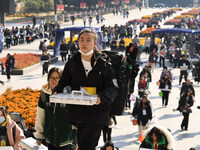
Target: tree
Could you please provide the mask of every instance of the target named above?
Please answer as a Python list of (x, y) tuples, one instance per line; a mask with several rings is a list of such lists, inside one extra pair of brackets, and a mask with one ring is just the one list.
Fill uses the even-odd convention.
[(39, 10), (40, 6), (36, 1), (32, 0), (27, 0), (26, 4), (25, 2), (26, 11), (29, 12), (35, 12), (36, 11), (37, 12)]

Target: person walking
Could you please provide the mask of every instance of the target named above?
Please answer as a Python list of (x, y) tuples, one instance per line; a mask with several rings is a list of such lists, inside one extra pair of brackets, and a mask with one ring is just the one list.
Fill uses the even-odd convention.
[(11, 68), (12, 64), (11, 56), (9, 52), (7, 55), (6, 63), (5, 61), (6, 73), (8, 82), (9, 82), (11, 78), (10, 75)]
[(182, 78), (184, 75), (185, 82), (187, 80), (188, 72), (187, 72), (189, 68), (190, 70), (190, 62), (186, 59), (186, 55), (182, 55), (182, 59), (179, 61), (179, 65), (178, 65), (180, 69), (179, 86), (180, 85), (181, 85)]
[(138, 83), (138, 94), (140, 97), (141, 98), (144, 96), (145, 92), (145, 91), (147, 88), (147, 84), (145, 76), (143, 75), (140, 79)]
[(164, 68), (165, 64), (165, 60), (166, 52), (167, 52), (166, 48), (164, 44), (162, 44), (160, 48), (160, 58), (159, 63), (161, 68), (161, 61)]
[(54, 67), (50, 69), (50, 70), (47, 77), (47, 81), (48, 83), (42, 86), (42, 89), (38, 103), (37, 110), (35, 127), (36, 131), (35, 137), (36, 137), (37, 144), (40, 145), (44, 139), (47, 142), (48, 150), (71, 150), (72, 144), (77, 138), (77, 131), (73, 125), (72, 125), (68, 122), (66, 117), (68, 112), (67, 109), (67, 105), (65, 104), (54, 104), (50, 103), (49, 98), (49, 97), (52, 93), (52, 91), (54, 88), (58, 83), (62, 75), (62, 70), (59, 68)]
[(163, 94), (162, 97), (162, 106), (168, 107), (167, 106), (168, 104), (169, 94), (172, 87), (170, 79), (168, 74), (167, 73), (164, 75), (165, 76), (161, 78), (160, 83), (159, 89), (160, 89)]
[(69, 48), (67, 44), (63, 41), (62, 42), (60, 46), (60, 54), (62, 58), (63, 63), (65, 61), (66, 63), (66, 56), (68, 53)]
[(152, 82), (152, 78), (151, 73), (149, 70), (147, 64), (143, 69), (140, 74), (140, 80), (142, 76), (146, 76), (145, 77), (147, 80), (147, 89), (149, 89), (149, 83)]
[(19, 144), (21, 140), (25, 138), (25, 137), (22, 130), (21, 129), (10, 117), (5, 107), (1, 106), (0, 107), (0, 147), (3, 146), (13, 146), (11, 147), (15, 150), (22, 150), (22, 148)]
[(151, 68), (152, 72), (152, 74), (154, 70), (156, 65), (158, 56), (157, 55), (155, 48), (153, 51), (149, 56), (149, 63), (151, 64)]
[(142, 132), (142, 131), (147, 129), (147, 126), (146, 126), (149, 120), (150, 121), (152, 118), (152, 111), (151, 104), (146, 95), (145, 94), (142, 98), (142, 100), (139, 100), (135, 106), (133, 110), (132, 115), (135, 118), (137, 118), (138, 127), (139, 131), (139, 136)]
[(179, 103), (179, 105), (177, 109), (181, 112), (182, 112), (184, 118), (183, 119), (181, 125), (181, 129), (184, 130), (188, 130), (189, 115), (191, 112), (191, 108), (193, 105), (193, 98), (190, 90), (187, 90), (185, 94), (182, 96), (181, 97)]
[(181, 88), (180, 97), (183, 96), (189, 89), (191, 92), (191, 94), (194, 98), (195, 94), (195, 91), (193, 86), (190, 80), (188, 78), (185, 83), (183, 83)]
[(87, 18), (86, 16), (83, 16), (83, 20), (84, 26), (86, 26), (86, 22)]
[(109, 123), (110, 107), (109, 107), (117, 95), (117, 89), (116, 84), (112, 81), (116, 81), (115, 75), (112, 70), (112, 66), (108, 64), (106, 56), (100, 53), (96, 50), (97, 40), (97, 34), (93, 28), (86, 28), (81, 31), (78, 36), (78, 42), (80, 50), (66, 63), (61, 79), (58, 84), (53, 90), (53, 94), (56, 94), (62, 92), (64, 87), (69, 86), (74, 90), (79, 90), (80, 86), (85, 87), (94, 87), (96, 90), (96, 94), (97, 100), (96, 104), (91, 106), (77, 105), (68, 105), (68, 113), (67, 117), (70, 122), (76, 123), (78, 131), (78, 144), (79, 150), (95, 150), (99, 140), (103, 127), (108, 125)]
[(40, 60), (42, 64), (42, 76), (46, 75), (44, 74), (47, 73), (48, 75), (48, 70), (50, 59), (51, 58), (49, 54), (47, 54), (47, 50), (43, 50), (42, 53), (41, 58), (40, 56)]
[(144, 43), (145, 49), (146, 54), (149, 54), (150, 52), (150, 40), (148, 36), (147, 36), (145, 40), (145, 45)]
[(110, 126), (113, 125), (113, 121), (116, 126), (117, 124), (117, 123), (115, 115), (110, 115), (109, 119), (109, 126), (107, 126), (106, 125), (103, 129), (103, 138), (104, 144), (110, 141), (112, 141), (111, 138), (112, 129), (113, 128), (109, 127)]

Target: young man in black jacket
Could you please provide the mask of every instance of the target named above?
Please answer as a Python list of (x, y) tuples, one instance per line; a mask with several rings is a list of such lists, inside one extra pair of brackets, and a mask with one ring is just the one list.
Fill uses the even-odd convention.
[(182, 77), (184, 76), (186, 82), (187, 78), (188, 75), (187, 70), (190, 69), (190, 62), (186, 59), (186, 55), (182, 55), (182, 59), (179, 61), (179, 65), (178, 65), (180, 69), (180, 72), (179, 85), (181, 85)]

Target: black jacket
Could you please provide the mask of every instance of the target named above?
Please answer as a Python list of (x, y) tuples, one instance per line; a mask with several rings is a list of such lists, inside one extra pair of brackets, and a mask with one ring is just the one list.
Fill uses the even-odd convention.
[[(185, 94), (182, 96), (181, 97), (179, 101), (179, 105), (177, 109), (178, 110), (180, 110), (181, 111), (183, 107), (185, 107), (187, 104), (189, 108), (190, 107), (193, 106), (193, 100), (192, 96), (189, 96), (188, 100), (187, 98), (187, 94)], [(189, 114), (189, 111), (188, 112)]]
[(190, 68), (190, 62), (188, 60), (184, 60), (183, 59), (179, 60), (179, 65), (178, 63), (179, 69), (181, 65), (182, 67), (185, 62), (186, 67), (187, 65), (189, 70)]
[[(152, 52), (149, 56), (149, 62), (152, 63), (156, 63), (157, 61), (157, 59), (158, 57), (156, 53), (154, 57)], [(154, 58), (155, 56), (155, 60)]]
[(188, 84), (184, 83), (183, 84), (181, 88), (180, 96), (181, 96), (187, 92), (187, 90), (190, 90), (193, 96), (194, 95), (195, 97), (195, 91), (192, 85), (193, 84), (186, 85)]
[(144, 73), (147, 73), (147, 78), (151, 79), (150, 80), (151, 83), (152, 80), (151, 73), (148, 69), (147, 72), (145, 72), (145, 69), (143, 69), (140, 74), (140, 78), (144, 75), (146, 74)]
[[(117, 90), (115, 85), (114, 84), (113, 80), (115, 77), (112, 67), (103, 57), (103, 56), (96, 52), (94, 52), (94, 54), (91, 60), (91, 64), (93, 68), (89, 73), (87, 77), (81, 60), (81, 54), (78, 52), (67, 62), (64, 69), (63, 74), (59, 82), (57, 88), (56, 86), (53, 92), (55, 91), (59, 93), (62, 92), (64, 87), (69, 86), (74, 90), (80, 90), (80, 86), (85, 87), (96, 87), (97, 93), (100, 96), (101, 102), (99, 105), (88, 106), (74, 105), (68, 105), (68, 112), (69, 110), (68, 117), (70, 122), (75, 122), (79, 121), (104, 125), (108, 125), (109, 121), (109, 116), (110, 106), (109, 106), (113, 101), (117, 95)], [(95, 65), (94, 66), (95, 60), (97, 60)]]
[[(137, 115), (138, 119), (137, 118), (138, 122), (138, 125), (140, 125), (140, 121), (142, 121), (142, 125), (145, 126), (148, 122), (148, 121), (152, 119), (152, 110), (151, 105), (149, 100), (146, 102), (144, 106), (143, 107), (143, 103), (142, 100), (139, 100), (135, 106), (133, 110), (132, 115), (133, 116)], [(143, 115), (143, 109), (146, 109), (146, 115)]]
[(159, 89), (165, 89), (165, 86), (168, 85), (168, 89), (171, 89), (172, 85), (171, 86), (171, 82), (169, 78), (167, 79), (166, 80), (163, 76), (160, 81), (160, 84)]

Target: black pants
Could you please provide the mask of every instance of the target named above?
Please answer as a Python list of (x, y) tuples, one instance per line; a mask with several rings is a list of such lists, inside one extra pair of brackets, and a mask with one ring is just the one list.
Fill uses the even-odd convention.
[(48, 145), (48, 150), (71, 150), (71, 145), (69, 145), (61, 147), (57, 147), (53, 145), (49, 144)]
[(129, 108), (130, 110), (131, 106), (130, 95), (129, 93), (126, 101), (126, 106), (125, 104), (126, 109)]
[(174, 66), (175, 69), (177, 65), (177, 64), (179, 61), (179, 59), (175, 59)]
[(167, 91), (161, 91), (163, 92), (162, 101), (162, 105), (163, 105), (167, 106), (168, 104), (169, 92)]
[(184, 113), (183, 111), (183, 114), (184, 118), (183, 118), (181, 126), (186, 128), (185, 129), (189, 128), (188, 127), (189, 117), (189, 113)]
[(78, 135), (78, 144), (79, 150), (96, 150), (96, 147), (98, 144), (99, 139), (101, 134), (101, 130), (102, 130), (104, 126), (102, 125), (100, 125), (92, 123), (85, 123), (81, 122), (83, 123), (77, 123)]
[(164, 57), (160, 57), (160, 61), (159, 62), (161, 68), (161, 61), (163, 64), (163, 68), (165, 65), (165, 58)]
[(66, 53), (62, 53), (60, 54), (62, 58), (62, 61), (66, 61)]
[(187, 71), (180, 71), (180, 75), (179, 82), (180, 84), (182, 80), (183, 75), (186, 82), (188, 74)]
[(42, 70), (42, 75), (45, 75), (46, 72), (48, 75), (48, 67), (44, 67), (43, 65)]
[(6, 68), (6, 71), (7, 79), (10, 79), (10, 68)]
[(111, 141), (111, 136), (112, 128), (110, 128), (107, 126), (106, 125), (103, 129), (103, 139), (104, 143), (109, 142), (107, 141)]

